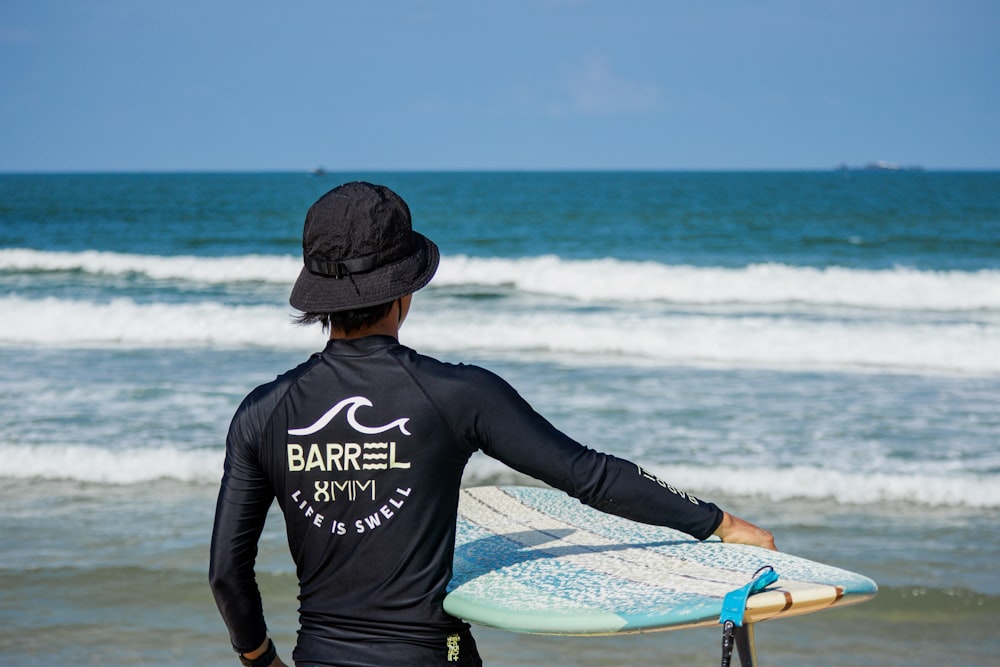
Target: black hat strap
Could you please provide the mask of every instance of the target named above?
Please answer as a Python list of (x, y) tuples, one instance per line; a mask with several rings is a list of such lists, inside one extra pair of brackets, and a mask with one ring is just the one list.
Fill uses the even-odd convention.
[(414, 244), (412, 235), (388, 252), (384, 251), (361, 257), (345, 259), (330, 259), (314, 256), (304, 255), (304, 265), (312, 273), (339, 279), (357, 274), (365, 273), (403, 258), (412, 252)]
[(364, 273), (372, 270), (381, 265), (383, 257), (378, 254), (363, 257), (341, 260), (335, 260), (306, 256), (304, 258), (305, 267), (312, 273), (331, 277), (338, 279), (358, 273)]

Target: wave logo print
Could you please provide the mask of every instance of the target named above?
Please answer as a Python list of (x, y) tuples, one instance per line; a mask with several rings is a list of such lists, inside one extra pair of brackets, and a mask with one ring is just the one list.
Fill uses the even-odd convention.
[(357, 421), (356, 413), (359, 407), (372, 407), (373, 403), (368, 399), (362, 396), (355, 396), (341, 401), (335, 405), (316, 421), (312, 425), (302, 428), (288, 430), (288, 435), (303, 436), (310, 435), (319, 431), (329, 424), (341, 411), (347, 408), (347, 422), (357, 432), (368, 435), (379, 434), (397, 428), (405, 435), (412, 435), (405, 427), (410, 418), (401, 418), (385, 425), (372, 427), (364, 425)]

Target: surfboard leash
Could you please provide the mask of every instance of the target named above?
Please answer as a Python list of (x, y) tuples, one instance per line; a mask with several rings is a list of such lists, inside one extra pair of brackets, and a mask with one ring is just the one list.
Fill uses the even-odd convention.
[(723, 626), (722, 651), (721, 667), (730, 667), (734, 646), (739, 654), (741, 667), (753, 667), (755, 658), (751, 625), (743, 623), (748, 598), (776, 581), (779, 577), (771, 565), (759, 568), (747, 584), (726, 594), (723, 601), (723, 606), (719, 621)]

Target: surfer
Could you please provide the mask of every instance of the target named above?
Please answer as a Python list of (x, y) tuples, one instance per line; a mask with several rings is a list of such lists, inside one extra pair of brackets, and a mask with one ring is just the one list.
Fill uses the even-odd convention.
[(439, 263), (438, 247), (413, 230), (407, 204), (387, 187), (356, 182), (336, 187), (318, 200), (307, 213), (303, 234), (304, 265), (289, 297), (301, 324), (320, 324), (330, 335), (324, 349), (302, 364), (252, 391), (238, 408), (231, 423), (211, 545), (210, 585), (241, 663), (255, 667), (285, 666), (268, 636), (254, 570), (257, 545), (272, 500), (280, 504), (299, 581), (300, 627), (293, 657), (296, 667), (482, 665), (468, 624), (443, 612), (442, 603), (451, 574), (458, 498), (463, 470), (473, 453), (479, 450), (600, 510), (642, 522), (672, 527), (703, 540), (714, 534), (726, 541), (774, 548), (773, 535), (659, 479), (632, 462), (588, 448), (554, 428), (497, 375), (476, 366), (442, 363), (398, 343), (399, 331), (410, 310), (413, 293), (430, 283)]

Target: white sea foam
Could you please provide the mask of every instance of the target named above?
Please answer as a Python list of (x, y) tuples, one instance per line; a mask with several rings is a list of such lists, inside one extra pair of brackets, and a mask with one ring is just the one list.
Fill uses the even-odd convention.
[[(708, 497), (719, 494), (761, 497), (776, 501), (795, 499), (826, 500), (845, 505), (864, 505), (886, 503), (903, 503), (937, 507), (1000, 508), (1000, 479), (995, 475), (956, 474), (850, 473), (815, 467), (721, 469), (717, 467), (672, 465), (668, 467), (646, 466), (652, 471), (691, 491)], [(223, 457), (222, 450), (186, 450), (172, 447), (123, 449), (115, 450), (91, 445), (30, 445), (0, 444), (0, 478), (68, 480), (105, 484), (128, 485), (164, 479), (200, 484), (214, 484), (221, 478)], [(466, 484), (490, 482), (510, 471), (500, 464), (484, 456), (476, 456), (465, 476)]]
[(123, 298), (101, 303), (53, 298), (34, 300), (14, 296), (0, 299), (0, 344), (53, 346), (60, 347), (171, 347), (236, 346), (315, 347), (316, 332), (291, 325), (291, 310), (274, 306), (231, 306), (215, 302), (161, 303), (142, 304)]
[(940, 507), (960, 507), (993, 508), (1000, 507), (1000, 476), (993, 474), (954, 474), (856, 473), (809, 466), (799, 466), (775, 469), (746, 467), (732, 468), (686, 466), (672, 466), (659, 469), (654, 465), (649, 468), (678, 485), (707, 496), (722, 493), (740, 496), (754, 496), (780, 501), (798, 498), (814, 500), (829, 500), (846, 505), (864, 505), (884, 503), (901, 503)]
[(458, 256), (443, 261), (434, 283), (438, 285), (463, 285), (510, 286), (520, 291), (566, 297), (587, 302), (626, 302), (659, 301), (684, 304), (759, 304), (792, 303), (900, 310), (933, 310), (950, 311), (1000, 309), (1000, 271), (988, 270), (973, 272), (943, 271), (921, 271), (903, 268), (888, 270), (866, 270), (832, 267), (823, 269), (775, 264), (755, 264), (741, 268), (678, 266), (649, 262), (629, 262), (612, 259), (574, 261), (551, 256), (522, 259), (489, 259)]
[(407, 331), (408, 340), (419, 349), (474, 349), (503, 352), (568, 354), (585, 361), (612, 358), (619, 363), (641, 360), (674, 364), (711, 364), (740, 367), (790, 367), (892, 369), (935, 372), (1000, 373), (1000, 328), (997, 324), (957, 322), (945, 323), (823, 320), (819, 319), (759, 316), (716, 317), (663, 313), (649, 315), (597, 312), (552, 315), (544, 312), (506, 314), (485, 311), (439, 313), (433, 318), (415, 321)]
[[(677, 266), (609, 259), (578, 261), (557, 258), (491, 259), (446, 256), (434, 284), (440, 297), (423, 300), (404, 328), (404, 341), (430, 353), (480, 352), (528, 356), (571, 355), (583, 362), (702, 364), (739, 367), (845, 368), (927, 372), (1000, 373), (1000, 271), (936, 272), (899, 269), (876, 271), (835, 268), (820, 269), (769, 264), (735, 268)], [(0, 345), (76, 347), (105, 346), (161, 347), (264, 346), (279, 348), (316, 349), (318, 332), (289, 325), (293, 313), (284, 305), (255, 302), (238, 306), (192, 297), (177, 302), (176, 282), (193, 281), (216, 284), (250, 281), (291, 284), (301, 261), (290, 256), (158, 257), (88, 251), (76, 253), (0, 249), (0, 273), (82, 271), (97, 275), (135, 273), (174, 283), (171, 300), (148, 303), (125, 298), (90, 301), (65, 296), (30, 299), (15, 292), (0, 297)], [(510, 298), (498, 300), (454, 299), (455, 294), (479, 294), (483, 288), (504, 291)]]
[(221, 450), (184, 450), (176, 448), (136, 448), (115, 450), (91, 445), (32, 445), (0, 444), (0, 478), (71, 480), (108, 484), (134, 484), (160, 479), (172, 479), (186, 482), (205, 483), (217, 482), (221, 478), (224, 455)]
[[(561, 297), (586, 302), (633, 302), (656, 301), (683, 304), (766, 304), (789, 303), (899, 310), (971, 311), (1000, 309), (1000, 271), (921, 271), (912, 269), (870, 270), (831, 267), (823, 269), (775, 264), (756, 264), (739, 268), (701, 267), (610, 259), (569, 260), (551, 256), (512, 259), (459, 256), (444, 257), (433, 285), (453, 288), (467, 286), (506, 287), (519, 291)], [(249, 281), (291, 285), (301, 266), (301, 259), (291, 256), (254, 255), (215, 257), (131, 255), (97, 251), (57, 252), (23, 249), (0, 249), (0, 271), (28, 271), (51, 272), (80, 271), (97, 275), (141, 274), (155, 280), (173, 280), (215, 284)]]
[(76, 271), (98, 275), (140, 274), (156, 280), (180, 280), (213, 284), (248, 281), (292, 284), (301, 267), (301, 259), (289, 256), (253, 255), (213, 257), (140, 255), (97, 251), (68, 252), (40, 251), (29, 249), (0, 249), (0, 271), (12, 271), (59, 272)]
[[(741, 367), (847, 368), (991, 374), (1000, 373), (1000, 322), (848, 320), (761, 315), (722, 316), (661, 311), (631, 313), (613, 309), (578, 312), (542, 310), (504, 312), (489, 308), (428, 307), (409, 318), (401, 335), (404, 342), (429, 353), (481, 353), (518, 354), (524, 358), (571, 354), (582, 362), (701, 364)], [(281, 349), (314, 350), (322, 341), (318, 329), (292, 326), (289, 308), (269, 305), (235, 306), (209, 301), (182, 303), (138, 303), (130, 299), (96, 302), (50, 298), (35, 300), (12, 296), (0, 297), (0, 346), (100, 347), (230, 347), (263, 346)]]

